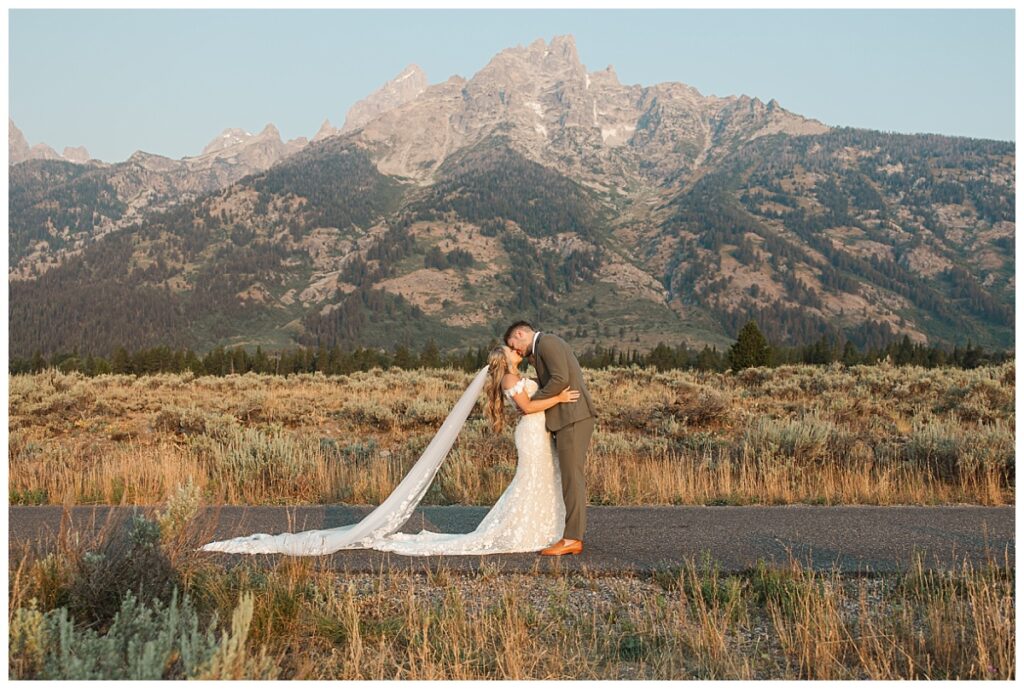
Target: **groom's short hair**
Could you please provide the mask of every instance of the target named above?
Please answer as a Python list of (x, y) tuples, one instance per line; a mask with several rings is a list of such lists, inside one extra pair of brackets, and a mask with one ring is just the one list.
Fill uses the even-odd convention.
[(505, 332), (503, 341), (507, 346), (509, 338), (517, 328), (526, 328), (533, 331), (533, 326), (529, 322), (520, 320), (509, 326)]

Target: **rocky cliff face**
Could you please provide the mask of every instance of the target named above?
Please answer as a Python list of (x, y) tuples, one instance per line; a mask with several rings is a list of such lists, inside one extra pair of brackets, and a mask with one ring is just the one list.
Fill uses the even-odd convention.
[(84, 164), (90, 160), (90, 156), (86, 148), (82, 146), (77, 147), (65, 147), (62, 153), (62, 157), (66, 160), (73, 162)]
[(327, 137), (334, 136), (341, 133), (341, 130), (332, 126), (329, 119), (325, 119), (317, 133), (314, 136), (311, 141), (315, 142)]
[(182, 158), (185, 168), (193, 173), (207, 173), (217, 178), (213, 188), (219, 188), (243, 176), (266, 169), (286, 157), (302, 149), (309, 141), (304, 137), (299, 137), (286, 143), (282, 141), (279, 130), (269, 122), (261, 132), (255, 135), (247, 131), (235, 128), (227, 129), (208, 144), (199, 156)]
[(85, 147), (65, 147), (63, 155), (58, 153), (51, 147), (44, 143), (38, 143), (30, 147), (23, 134), (9, 117), (9, 166), (28, 160), (63, 160), (83, 164), (89, 161), (90, 157)]
[(414, 99), (427, 88), (427, 77), (419, 66), (411, 64), (395, 77), (365, 99), (358, 102), (349, 109), (341, 132), (346, 133), (361, 128), (368, 122)]
[(9, 119), (9, 161), (11, 165), (24, 161), (29, 158), (30, 147), (23, 134), (13, 121)]
[(771, 133), (808, 134), (826, 132), (827, 126), (784, 110), (775, 100), (767, 104), (745, 97), (716, 98), (702, 96), (695, 88), (672, 82), (648, 87), (621, 85), (612, 67), (590, 73), (580, 61), (572, 36), (556, 36), (548, 43), (540, 39), (528, 45), (503, 50), (467, 82), (457, 77), (424, 89), (417, 97), (386, 109), (361, 124), (363, 130), (355, 136), (373, 150), (379, 169), (387, 174), (429, 181), (448, 155), (497, 133), (508, 136), (513, 146), (534, 160), (597, 185), (625, 185), (640, 175), (661, 182), (683, 172), (694, 170), (742, 142)]

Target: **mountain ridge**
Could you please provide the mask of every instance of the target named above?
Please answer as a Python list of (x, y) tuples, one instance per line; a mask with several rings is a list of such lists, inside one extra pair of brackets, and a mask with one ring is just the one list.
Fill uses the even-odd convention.
[[(1014, 146), (999, 142), (927, 135), (896, 135), (824, 125), (755, 98), (705, 96), (686, 84), (621, 85), (611, 66), (591, 73), (581, 64), (571, 36), (503, 50), (468, 80), (457, 76), (421, 88), (413, 64), (389, 82), (414, 86), (403, 97), (386, 84), (352, 122), (373, 115), (344, 132), (325, 122), (312, 140), (272, 163), (231, 180), (225, 158), (210, 160), (204, 186), (187, 187), (181, 162), (137, 152), (127, 164), (99, 177), (43, 160), (12, 167), (12, 349), (28, 356), (34, 347), (107, 346), (112, 336), (81, 325), (54, 331), (53, 315), (33, 313), (28, 303), (80, 308), (59, 295), (60, 286), (112, 295), (130, 288), (156, 301), (133, 347), (169, 331), (200, 349), (220, 344), (386, 346), (432, 338), (447, 347), (499, 335), (503, 321), (525, 315), (562, 332), (576, 345), (617, 343), (648, 350), (660, 341), (726, 346), (749, 317), (777, 344), (806, 343), (826, 335), (869, 346), (906, 334), (918, 342), (953, 342), (969, 333), (974, 342), (1002, 347), (1013, 341)], [(125, 259), (125, 285), (100, 275), (94, 263)], [(54, 264), (41, 246), (62, 242), (76, 259)], [(239, 142), (206, 151), (211, 157), (258, 137), (225, 130)], [(281, 141), (269, 124), (261, 134), (271, 155)], [(77, 223), (78, 233), (58, 230), (65, 218)], [(184, 318), (184, 324), (159, 315), (166, 309)], [(83, 219), (118, 218), (84, 228)], [(124, 202), (148, 194), (146, 205)]]

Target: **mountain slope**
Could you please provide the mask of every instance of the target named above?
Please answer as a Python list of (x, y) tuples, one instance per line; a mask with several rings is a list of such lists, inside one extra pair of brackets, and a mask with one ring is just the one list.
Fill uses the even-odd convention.
[(469, 80), (458, 77), (399, 96), (378, 97), (344, 134), (326, 125), (314, 140), (265, 169), (210, 189), (183, 191), (167, 182), (161, 212), (136, 212), (123, 199), (176, 172), (178, 161), (151, 158), (113, 172), (82, 171), (44, 160), (12, 167), (12, 255), (54, 238), (46, 223), (88, 229), (88, 218), (110, 218), (117, 227), (40, 276), (11, 283), (11, 352), (16, 355), (86, 348), (182, 343), (203, 350), (219, 344), (420, 346), (428, 336), (444, 347), (476, 346), (500, 334), (509, 320), (527, 317), (582, 348), (592, 344), (648, 350), (660, 341), (727, 346), (750, 317), (775, 344), (804, 344), (825, 335), (849, 338), (861, 348), (906, 335), (918, 341), (1009, 347), (1013, 342), (1014, 144), (1006, 142), (832, 128), (756, 99), (706, 97), (685, 84), (621, 85), (612, 68), (590, 73), (580, 64), (570, 36), (505, 50)]

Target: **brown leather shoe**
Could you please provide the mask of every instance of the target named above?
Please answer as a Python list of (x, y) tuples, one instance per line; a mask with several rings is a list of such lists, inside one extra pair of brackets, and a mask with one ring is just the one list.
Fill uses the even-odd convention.
[(581, 553), (583, 549), (583, 542), (580, 540), (563, 538), (556, 543), (542, 550), (539, 554), (544, 555), (553, 555), (576, 554)]

